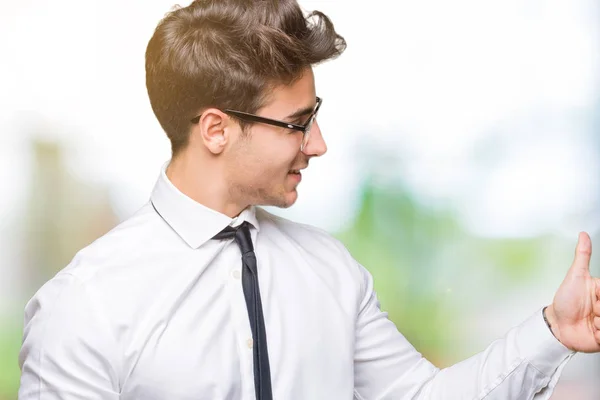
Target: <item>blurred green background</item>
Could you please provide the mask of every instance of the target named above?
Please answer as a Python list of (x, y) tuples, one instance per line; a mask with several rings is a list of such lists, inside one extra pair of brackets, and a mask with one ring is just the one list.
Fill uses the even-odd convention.
[[(330, 150), (306, 171), (297, 205), (287, 210), (269, 210), (295, 220), (323, 227), (342, 240), (355, 257), (372, 272), (383, 309), (419, 351), (441, 368), (474, 354), (550, 301), (571, 263), (578, 232), (588, 230), (594, 243), (599, 243), (600, 190), (600, 5), (592, 1), (552, 2), (514, 1), (483, 3), (474, 1), (374, 2), (299, 1), (306, 10), (320, 9), (329, 15), (350, 44), (342, 58), (316, 68), (317, 92), (326, 100), (318, 118)], [(147, 200), (160, 167), (169, 155), (168, 143), (150, 111), (144, 88), (143, 53), (155, 24), (173, 4), (165, 0), (124, 2), (62, 0), (50, 3), (33, 0), (19, 3), (0, 3), (0, 54), (7, 55), (0, 64), (0, 224), (0, 400), (16, 398), (20, 376), (17, 359), (21, 341), (24, 304), (40, 286), (69, 262), (76, 252), (129, 216)], [(598, 399), (599, 356), (578, 354), (567, 367), (552, 399)], [(592, 274), (600, 275), (598, 256), (592, 255)]]

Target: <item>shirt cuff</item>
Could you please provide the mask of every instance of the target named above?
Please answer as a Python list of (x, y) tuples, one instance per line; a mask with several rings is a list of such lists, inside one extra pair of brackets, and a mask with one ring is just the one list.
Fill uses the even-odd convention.
[(518, 347), (521, 355), (531, 363), (534, 367), (547, 376), (551, 376), (564, 361), (572, 356), (575, 352), (566, 347), (555, 338), (543, 319), (542, 308), (540, 309), (519, 326), (516, 337)]

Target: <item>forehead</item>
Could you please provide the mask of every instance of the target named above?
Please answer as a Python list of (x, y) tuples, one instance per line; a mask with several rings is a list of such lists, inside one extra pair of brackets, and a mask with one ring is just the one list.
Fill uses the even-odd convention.
[(314, 75), (312, 70), (309, 66), (300, 77), (289, 85), (280, 85), (273, 88), (268, 97), (265, 106), (259, 111), (273, 115), (288, 115), (297, 110), (303, 108), (314, 106), (316, 99), (316, 95)]

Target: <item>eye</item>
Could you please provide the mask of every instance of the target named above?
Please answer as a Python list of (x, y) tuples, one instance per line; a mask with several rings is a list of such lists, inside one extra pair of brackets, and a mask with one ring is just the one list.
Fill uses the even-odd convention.
[[(296, 129), (290, 128), (286, 130), (288, 131), (287, 132), (292, 135), (299, 133), (300, 133), (302, 132)], [(292, 123), (296, 124), (295, 122)]]

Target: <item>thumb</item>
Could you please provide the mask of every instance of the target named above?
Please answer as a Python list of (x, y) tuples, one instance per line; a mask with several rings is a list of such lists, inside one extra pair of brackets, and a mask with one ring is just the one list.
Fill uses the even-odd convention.
[(578, 241), (575, 252), (575, 257), (573, 263), (571, 267), (571, 271), (575, 273), (589, 273), (589, 266), (591, 255), (592, 248), (591, 244), (591, 240), (589, 236), (586, 232), (581, 232), (579, 235)]

